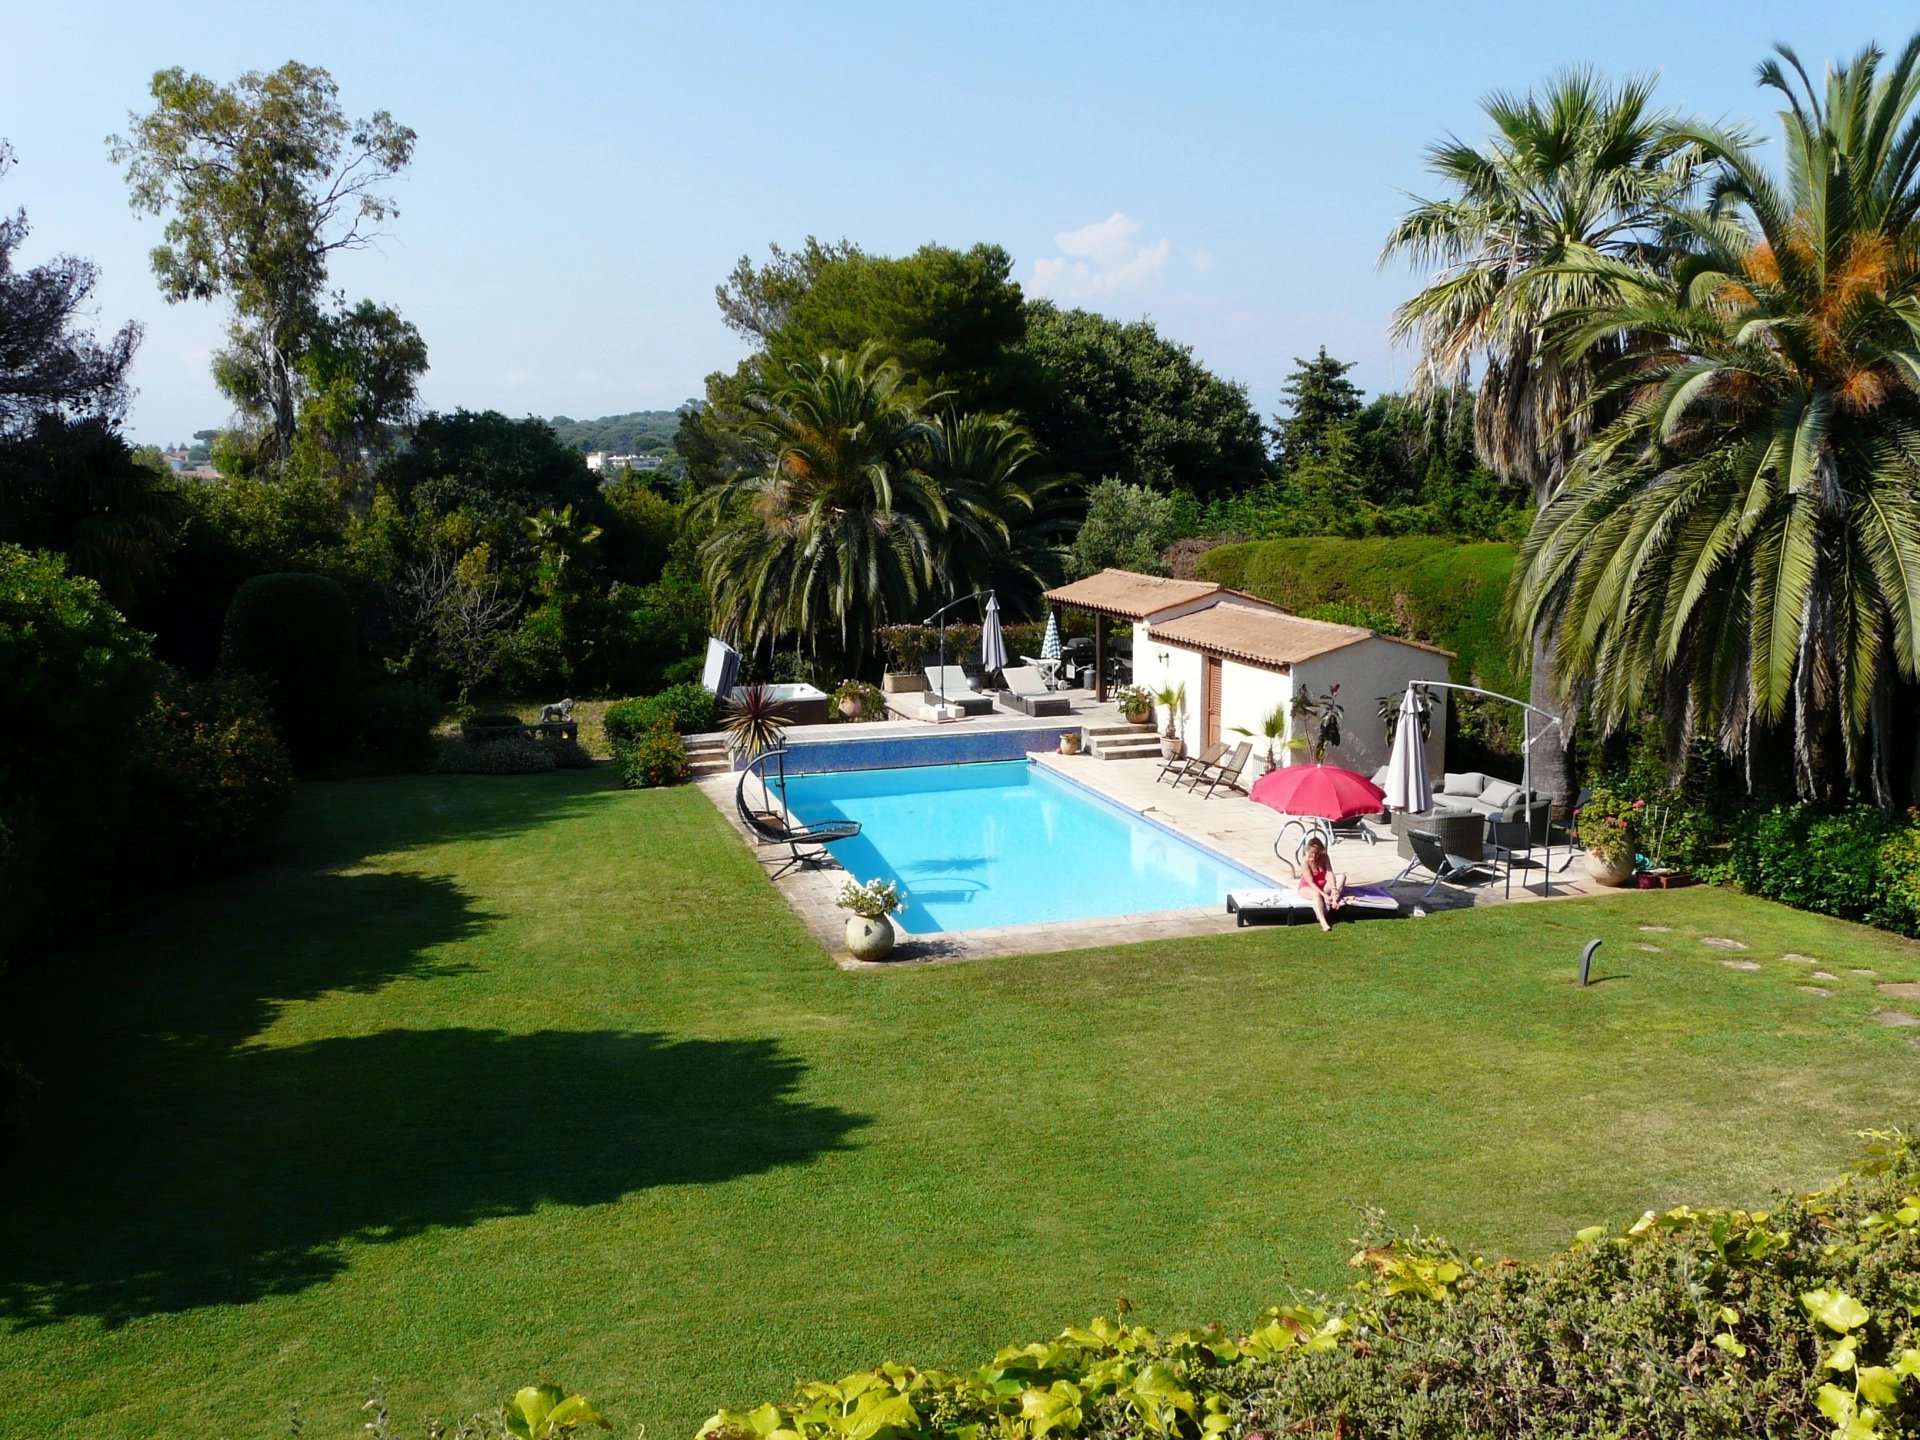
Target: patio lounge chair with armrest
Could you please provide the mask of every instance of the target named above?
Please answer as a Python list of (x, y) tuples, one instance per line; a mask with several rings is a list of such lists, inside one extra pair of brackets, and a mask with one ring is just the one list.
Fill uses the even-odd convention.
[[(1490, 820), (1488, 841), (1496, 859), (1504, 870), (1506, 896), (1510, 897), (1513, 872), (1517, 865), (1530, 870), (1533, 866), (1534, 835), (1529, 821), (1524, 815), (1518, 818)], [(1543, 878), (1546, 874), (1546, 867), (1542, 864)]]
[(1166, 761), (1156, 777), (1156, 781), (1172, 776), (1172, 782), (1176, 788), (1181, 780), (1198, 768), (1215, 764), (1224, 756), (1228, 747), (1226, 742), (1220, 741), (1207, 747), (1205, 751), (1197, 755), (1185, 754)]
[(923, 671), (928, 687), (927, 704), (940, 704), (943, 689), (946, 704), (957, 707), (964, 715), (989, 714), (993, 707), (992, 697), (978, 693), (972, 689), (962, 666), (930, 666)]
[(1050, 693), (1037, 671), (1030, 667), (1007, 667), (1001, 672), (1005, 686), (999, 698), (1004, 706), (1016, 709), (1030, 717), (1066, 715), (1071, 713), (1071, 701), (1067, 695)]
[(1237, 791), (1239, 777), (1247, 764), (1251, 753), (1251, 741), (1243, 741), (1212, 763), (1199, 765), (1175, 782), (1176, 790), (1183, 779), (1197, 793), (1203, 783), (1207, 786), (1205, 793), (1208, 798), (1222, 785)]
[(736, 791), (736, 804), (741, 820), (762, 844), (787, 844), (790, 858), (775, 872), (776, 876), (791, 868), (813, 864), (826, 857), (825, 846), (836, 841), (853, 838), (861, 833), (860, 822), (847, 820), (824, 822), (817, 824), (794, 823), (790, 816), (753, 808), (747, 797), (747, 782), (750, 776), (760, 780), (763, 792), (767, 794), (764, 777), (757, 775), (752, 764), (741, 772)]
[(1455, 883), (1475, 876), (1485, 879), (1494, 878), (1494, 869), (1481, 858), (1450, 854), (1440, 835), (1428, 830), (1411, 829), (1405, 834), (1414, 852), (1414, 858), (1396, 879), (1396, 884), (1416, 869), (1423, 869), (1434, 876), (1433, 882), (1423, 894), (1422, 898), (1430, 897), (1443, 881)]

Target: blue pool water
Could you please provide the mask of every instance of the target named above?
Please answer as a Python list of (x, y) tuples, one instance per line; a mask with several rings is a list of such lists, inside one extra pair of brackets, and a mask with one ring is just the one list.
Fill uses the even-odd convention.
[(895, 921), (908, 933), (920, 934), (1194, 907), (1221, 907), (1229, 888), (1270, 887), (1271, 883), (1024, 761), (789, 775), (786, 794), (790, 812), (809, 823), (844, 818), (861, 822), (862, 835), (830, 847), (838, 862), (858, 880), (893, 879), (910, 905)]

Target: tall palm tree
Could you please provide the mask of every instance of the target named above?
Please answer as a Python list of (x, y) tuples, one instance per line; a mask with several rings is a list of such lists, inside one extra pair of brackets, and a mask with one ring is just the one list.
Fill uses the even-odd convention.
[(971, 413), (949, 413), (939, 419), (928, 464), (945, 496), (950, 517), (942, 538), (941, 568), (946, 586), (956, 594), (993, 588), (1007, 607), (1019, 612), (1059, 575), (1063, 558), (1061, 539), (1072, 527), (1064, 478), (1039, 470), (1040, 451), (1025, 431), (999, 416)]
[(1614, 363), (1597, 396), (1619, 410), (1577, 461), (1565, 490), (1538, 516), (1515, 577), (1518, 626), (1558, 625), (1562, 684), (1589, 687), (1601, 722), (1617, 726), (1650, 697), (1664, 697), (1674, 726), (1714, 731), (1731, 751), (1747, 750), (1754, 728), (1789, 723), (1799, 792), (1809, 798), (1835, 799), (1852, 781), (1888, 803), (1887, 706), (1894, 671), (1913, 678), (1920, 654), (1920, 206), (1920, 35), (1892, 63), (1870, 47), (1816, 88), (1790, 50), (1761, 66), (1760, 83), (1783, 94), (1784, 176), (1768, 174), (1739, 136), (1699, 128), (1689, 135), (1722, 170), (1709, 207), (1683, 217), (1692, 245), (1667, 276), (1650, 278), (1602, 258), (1584, 262), (1620, 295), (1579, 318), (1568, 341), (1576, 362), (1605, 354), (1621, 332), (1649, 337), (1646, 352)]
[(705, 571), (716, 619), (726, 634), (750, 644), (790, 636), (816, 650), (829, 639), (842, 657), (856, 662), (877, 625), (912, 617), (915, 601), (931, 587), (949, 511), (940, 486), (924, 465), (939, 432), (909, 395), (899, 366), (869, 346), (857, 352), (786, 364), (777, 379), (758, 383), (750, 396), (745, 438), (758, 463), (717, 484), (703, 503), (720, 524), (704, 550)]
[[(1432, 276), (1424, 288), (1395, 311), (1392, 333), (1415, 348), (1414, 395), (1442, 403), (1479, 374), (1474, 414), (1476, 447), (1483, 461), (1503, 478), (1530, 486), (1536, 503), (1544, 506), (1594, 425), (1593, 385), (1597, 370), (1626, 346), (1625, 331), (1601, 339), (1570, 356), (1558, 342), (1569, 319), (1617, 297), (1618, 273), (1652, 269), (1665, 247), (1665, 216), (1693, 189), (1698, 173), (1699, 149), (1676, 129), (1676, 116), (1653, 105), (1654, 81), (1636, 77), (1611, 85), (1587, 69), (1560, 73), (1537, 95), (1492, 94), (1482, 103), (1494, 133), (1482, 147), (1451, 138), (1429, 150), (1427, 167), (1446, 186), (1444, 197), (1419, 201), (1390, 231), (1381, 260), (1404, 259)], [(1531, 703), (1552, 709), (1551, 658), (1545, 634), (1532, 636)], [(1547, 792), (1565, 794), (1565, 752), (1551, 746), (1535, 763), (1535, 777)]]

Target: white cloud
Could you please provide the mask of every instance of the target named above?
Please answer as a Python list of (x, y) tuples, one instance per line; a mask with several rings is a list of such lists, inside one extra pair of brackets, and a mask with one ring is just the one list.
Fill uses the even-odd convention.
[(1203, 275), (1209, 272), (1214, 266), (1215, 260), (1213, 253), (1203, 247), (1195, 250), (1190, 257), (1190, 264), (1195, 272)]
[(1073, 303), (1138, 292), (1154, 283), (1164, 271), (1171, 252), (1171, 240), (1164, 238), (1144, 245), (1135, 241), (1141, 224), (1118, 211), (1105, 220), (1054, 236), (1059, 255), (1035, 260), (1030, 287), (1038, 294)]

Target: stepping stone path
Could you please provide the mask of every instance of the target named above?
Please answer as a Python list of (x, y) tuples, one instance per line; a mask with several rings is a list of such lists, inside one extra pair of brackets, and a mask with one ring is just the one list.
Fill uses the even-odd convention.
[(1745, 943), (1729, 937), (1713, 936), (1702, 937), (1701, 943), (1713, 948), (1733, 951), (1748, 949)]
[(1643, 942), (1635, 942), (1632, 947), (1640, 951), (1651, 953), (1661, 953), (1661, 946)]
[(1814, 957), (1792, 952), (1782, 954), (1782, 959), (1789, 962), (1809, 965), (1818, 963)]
[(1668, 933), (1672, 931), (1672, 926), (1660, 925), (1641, 925), (1637, 928), (1644, 932), (1657, 933)]
[(1822, 980), (1834, 980), (1838, 977), (1833, 973), (1821, 970), (1816, 970), (1811, 972), (1812, 978)]
[(1878, 971), (1868, 968), (1852, 968), (1849, 973), (1857, 976), (1872, 977), (1876, 975)]
[(1877, 988), (1881, 993), (1895, 999), (1908, 1000), (1920, 1000), (1920, 982), (1888, 982), (1879, 984)]
[(1762, 969), (1761, 965), (1756, 962), (1744, 960), (1723, 960), (1718, 962), (1728, 968), (1749, 972), (1756, 972)]
[(1920, 1026), (1920, 1018), (1906, 1012), (1889, 1009), (1882, 1009), (1873, 1012), (1873, 1018), (1882, 1025), (1892, 1027), (1911, 1027)]
[(1835, 993), (1831, 990), (1823, 987), (1811, 985), (1802, 985), (1795, 987), (1806, 993), (1823, 998), (1829, 998)]

